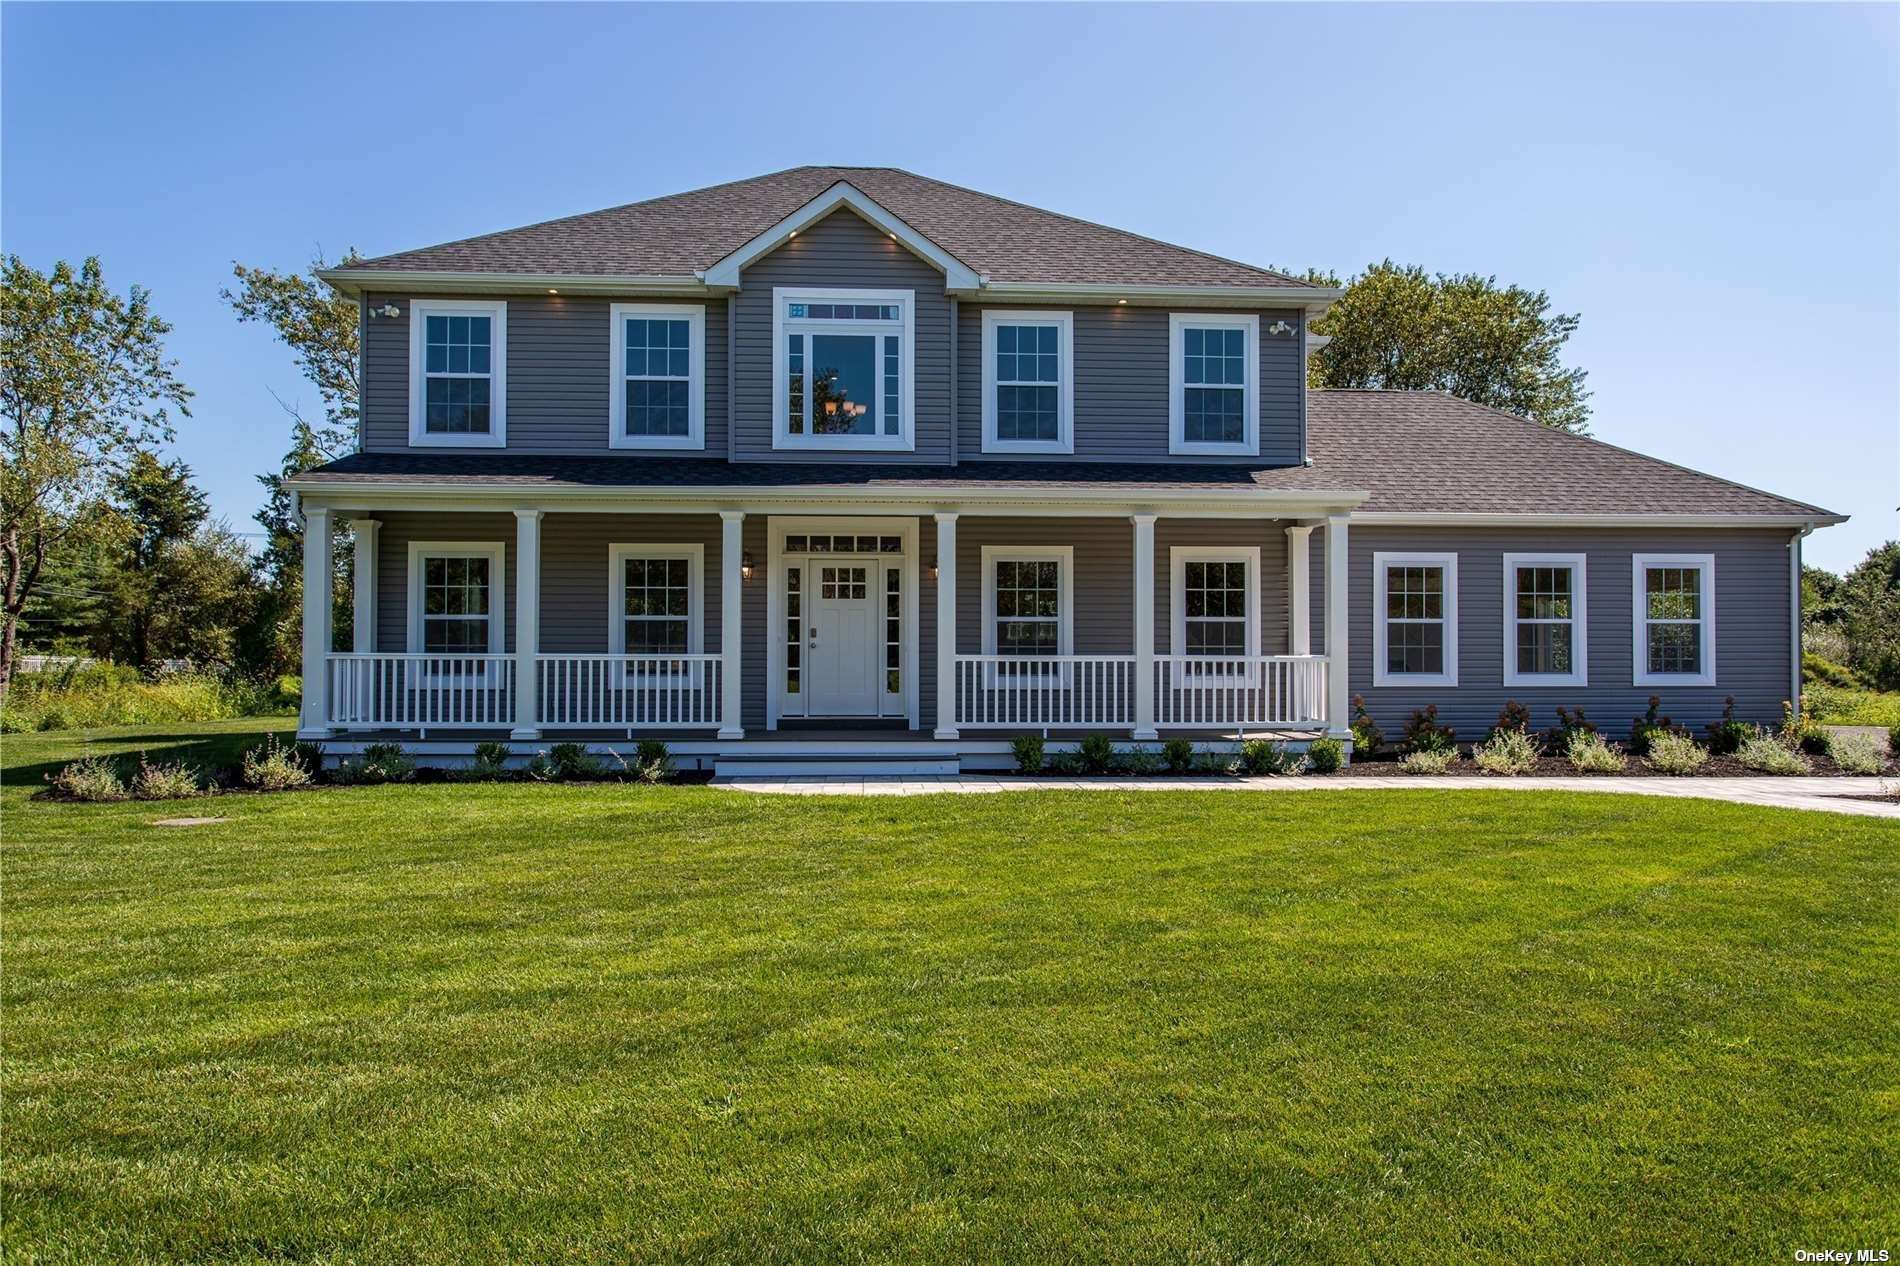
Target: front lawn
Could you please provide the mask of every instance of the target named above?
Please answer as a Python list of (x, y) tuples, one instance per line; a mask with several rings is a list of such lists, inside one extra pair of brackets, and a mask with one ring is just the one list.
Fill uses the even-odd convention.
[[(20, 1261), (308, 1260), (317, 1262), (824, 1261), (1790, 1260), (1798, 1247), (1900, 1246), (1900, 826), (1833, 815), (1605, 795), (1411, 791), (1292, 795), (1094, 792), (867, 799), (756, 796), (700, 787), (435, 785), (103, 807), (27, 801), (40, 771), (76, 754), (78, 739), (5, 739), (4, 1251)], [(101, 743), (173, 760), (208, 727)], [(188, 830), (148, 825), (177, 812), (232, 819)]]

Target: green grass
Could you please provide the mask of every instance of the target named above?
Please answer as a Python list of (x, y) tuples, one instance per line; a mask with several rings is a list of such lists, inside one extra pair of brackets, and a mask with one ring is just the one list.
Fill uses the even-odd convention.
[[(11, 1261), (427, 1262), (1790, 1260), (1794, 1248), (1900, 1244), (1900, 828), (1889, 822), (1648, 797), (1419, 791), (1273, 795), (1110, 792), (891, 799), (761, 798), (715, 789), (518, 785), (388, 787), (190, 802), (233, 820), (187, 831), (147, 825), (186, 806), (28, 803), (39, 772), (81, 748), (66, 738), (5, 739), (5, 1250)], [(228, 725), (88, 743), (175, 759), (195, 741), (243, 747)]]
[(291, 716), (296, 712), (301, 686), (299, 678), (285, 677), (272, 682), (202, 673), (179, 673), (156, 680), (145, 680), (136, 669), (102, 664), (15, 675), (0, 708), (0, 731), (11, 733), (88, 730), (111, 726), (165, 726), (225, 719)]
[(1900, 693), (1846, 687), (1810, 682), (1804, 688), (1804, 699), (1820, 723), (1834, 725), (1864, 725), (1890, 727), (1900, 724)]

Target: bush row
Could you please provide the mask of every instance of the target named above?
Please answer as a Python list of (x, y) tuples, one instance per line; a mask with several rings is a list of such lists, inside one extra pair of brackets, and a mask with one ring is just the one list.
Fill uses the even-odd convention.
[(0, 732), (15, 733), (231, 719), (295, 711), (300, 698), (300, 679), (289, 676), (272, 681), (204, 673), (176, 673), (149, 680), (133, 668), (103, 664), (93, 664), (14, 676), (0, 709)]
[(1047, 753), (1045, 741), (1041, 736), (1021, 736), (1011, 741), (1018, 772), (1031, 773), (1046, 771), (1065, 774), (1179, 774), (1198, 773), (1257, 776), (1309, 772), (1324, 774), (1334, 773), (1345, 764), (1345, 746), (1340, 740), (1326, 736), (1311, 741), (1305, 753), (1295, 751), (1286, 743), (1263, 739), (1247, 740), (1228, 750), (1197, 752), (1189, 739), (1168, 739), (1158, 752), (1140, 747), (1117, 747), (1107, 735), (1095, 734), (1084, 737), (1073, 752)]

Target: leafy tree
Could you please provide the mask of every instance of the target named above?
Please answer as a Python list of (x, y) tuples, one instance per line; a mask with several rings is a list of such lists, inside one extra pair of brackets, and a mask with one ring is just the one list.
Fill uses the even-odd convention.
[(206, 586), (196, 582), (200, 561), (194, 552), (209, 517), (208, 498), (192, 483), (192, 470), (182, 461), (163, 462), (150, 452), (139, 452), (114, 480), (115, 508), (124, 525), (122, 552), (110, 583), (114, 609), (109, 649), (112, 659), (145, 668), (160, 658), (193, 658), (192, 646), (219, 645), (223, 652), (211, 658), (228, 663), (230, 630), (225, 625), (236, 597), (225, 588), (242, 589), (248, 581), (248, 558), (239, 576), (221, 579), (215, 601), (207, 602)]
[(1804, 564), (1802, 570), (1802, 610), (1805, 623), (1830, 625), (1840, 623), (1845, 613), (1842, 604), (1842, 579), (1833, 573), (1816, 566)]
[(1843, 621), (1849, 647), (1850, 665), (1863, 677), (1884, 690), (1900, 690), (1900, 541), (1890, 541), (1874, 549), (1842, 579), (1840, 590)]
[[(1560, 358), (1565, 343), (1579, 326), (1578, 316), (1551, 312), (1547, 293), (1511, 286), (1500, 288), (1495, 278), (1471, 274), (1429, 274), (1417, 266), (1400, 267), (1387, 259), (1350, 280), (1340, 301), (1312, 325), (1313, 332), (1331, 338), (1308, 359), (1309, 382), (1313, 387), (1436, 390), (1513, 413), (1557, 429), (1585, 434), (1589, 415), (1584, 370), (1565, 368)], [(1309, 268), (1303, 276), (1319, 284), (1339, 284), (1333, 275)]]
[(12, 679), (22, 615), (44, 580), (49, 558), (99, 524), (97, 503), (134, 454), (172, 436), (171, 410), (187, 417), (191, 392), (178, 380), (162, 343), (171, 327), (152, 311), (149, 293), (135, 285), (123, 297), (106, 288), (99, 260), (89, 257), (77, 270), (63, 260), (44, 274), (9, 255), (0, 274), (0, 450), (0, 697)]
[(240, 662), (241, 638), (251, 624), (261, 595), (250, 554), (242, 538), (223, 520), (202, 521), (188, 537), (170, 539), (162, 544), (155, 567), (163, 600), (152, 607), (144, 630), (155, 658), (182, 658), (201, 665), (229, 668)]

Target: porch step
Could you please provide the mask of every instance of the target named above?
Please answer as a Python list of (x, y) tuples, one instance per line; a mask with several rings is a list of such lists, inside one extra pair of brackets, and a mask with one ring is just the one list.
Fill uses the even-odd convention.
[(762, 753), (720, 755), (715, 761), (715, 778), (770, 777), (903, 777), (958, 776), (961, 771), (960, 758), (954, 754), (898, 754), (887, 752), (832, 752), (808, 754)]

